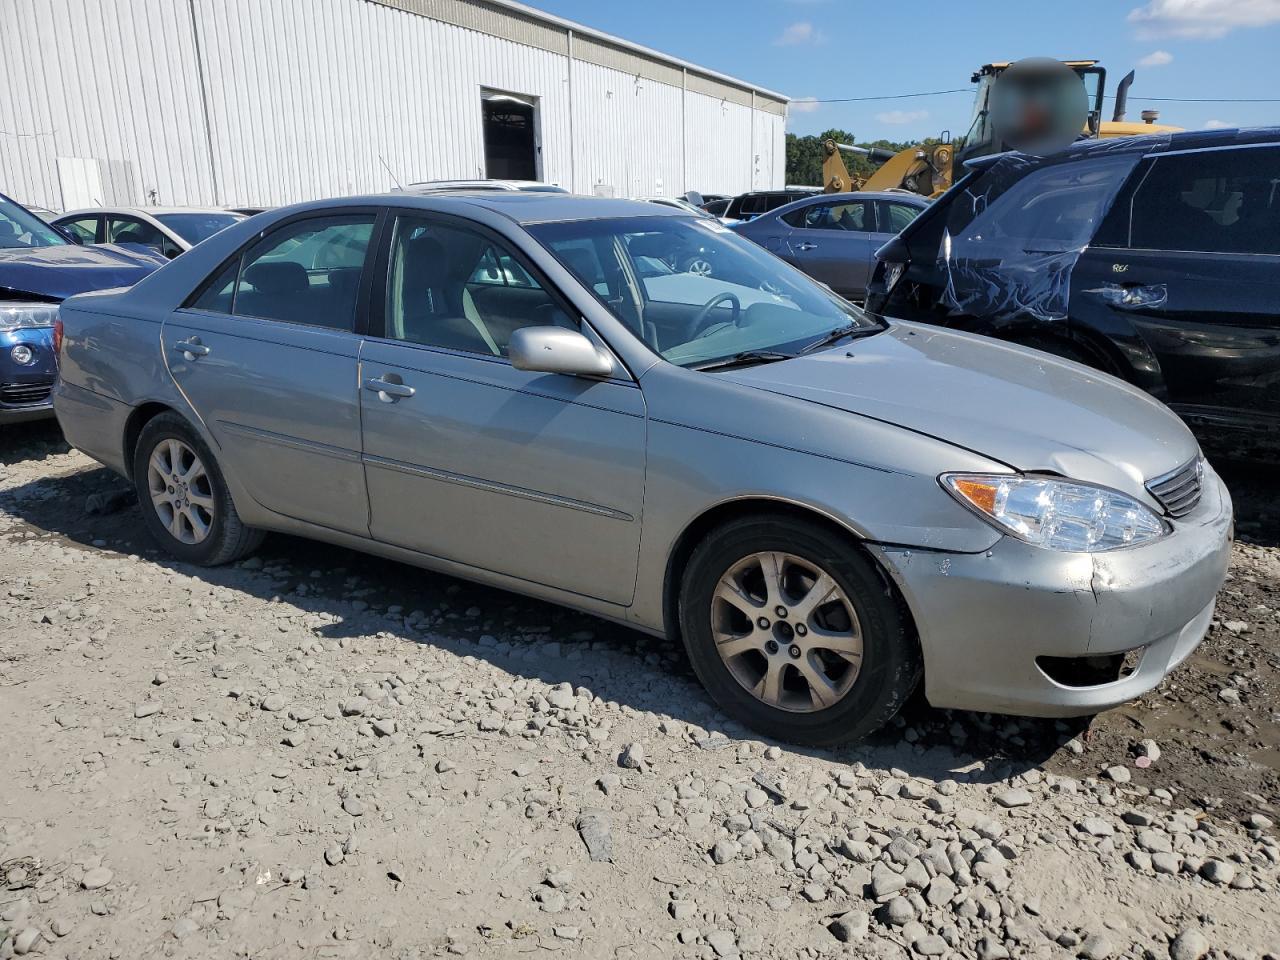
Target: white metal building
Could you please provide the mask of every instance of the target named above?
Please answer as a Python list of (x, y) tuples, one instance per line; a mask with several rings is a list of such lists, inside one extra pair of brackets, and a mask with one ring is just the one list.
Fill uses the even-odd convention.
[(678, 195), (688, 189), (724, 193), (783, 186), (786, 97), (507, 0), (0, 0), (0, 192), (24, 202), (62, 210), (102, 204), (271, 205), (327, 196), (386, 191), (400, 181), (491, 176), (543, 178), (581, 192), (623, 196)]

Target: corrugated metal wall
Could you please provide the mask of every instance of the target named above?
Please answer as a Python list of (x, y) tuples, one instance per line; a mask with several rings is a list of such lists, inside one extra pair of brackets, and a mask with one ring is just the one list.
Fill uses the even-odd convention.
[[(655, 64), (642, 76), (556, 51), (541, 32), (503, 28), (527, 43), (364, 0), (0, 0), (0, 55), (7, 81), (0, 85), (0, 192), (53, 209), (93, 203), (277, 204), (324, 196), (383, 191), (402, 181), (483, 176), (482, 88), (536, 97), (543, 177), (582, 192), (610, 190), (617, 195), (675, 195), (687, 189), (729, 193), (782, 185), (785, 119), (776, 101), (753, 111), (748, 90), (715, 97), (716, 83), (690, 73), (687, 93), (682, 68)], [(608, 60), (597, 41), (579, 39), (593, 61)]]

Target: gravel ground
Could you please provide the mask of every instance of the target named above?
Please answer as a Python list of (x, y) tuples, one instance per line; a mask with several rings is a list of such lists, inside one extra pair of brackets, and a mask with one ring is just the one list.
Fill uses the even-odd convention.
[(1201, 650), (1150, 697), (1085, 723), (1056, 723), (933, 710), (917, 701), (875, 742), (837, 751), (805, 751), (761, 741), (717, 714), (672, 645), (541, 603), (322, 545), (273, 536), (255, 559), (210, 571), (175, 564), (150, 546), (124, 483), (63, 444), (54, 426), (36, 424), (0, 433), (0, 959), (31, 952), (58, 957), (506, 957), (548, 950), (570, 957), (980, 957), (1280, 958), (1280, 696), (1280, 517), (1272, 503), (1276, 475), (1232, 471), (1241, 537), (1213, 631)]

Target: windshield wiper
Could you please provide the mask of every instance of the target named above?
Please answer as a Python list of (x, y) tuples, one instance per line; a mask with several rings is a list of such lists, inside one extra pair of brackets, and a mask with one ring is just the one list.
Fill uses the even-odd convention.
[(851, 324), (844, 327), (838, 328), (807, 344), (798, 351), (798, 355), (807, 354), (823, 347), (827, 346), (847, 337), (856, 337), (879, 332), (880, 327), (868, 327), (857, 324)]
[(796, 355), (770, 350), (752, 350), (740, 352), (731, 356), (698, 364), (692, 365), (690, 369), (701, 371), (715, 370), (791, 359)]

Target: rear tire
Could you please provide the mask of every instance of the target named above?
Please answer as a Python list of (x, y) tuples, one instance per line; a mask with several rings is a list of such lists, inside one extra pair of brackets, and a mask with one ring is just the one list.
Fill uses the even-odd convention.
[(691, 664), (707, 691), (726, 714), (766, 736), (809, 746), (825, 746), (863, 738), (890, 720), (916, 687), (922, 670), (918, 642), (895, 595), (873, 563), (843, 537), (820, 524), (805, 520), (759, 517), (732, 521), (710, 533), (691, 555), (683, 580), (679, 604), (679, 621)]
[(196, 430), (180, 415), (166, 411), (147, 422), (140, 433), (134, 454), (133, 477), (144, 524), (150, 534), (165, 550), (181, 561), (203, 566), (216, 566), (239, 559), (257, 548), (265, 534), (243, 524), (238, 515), (215, 457)]

